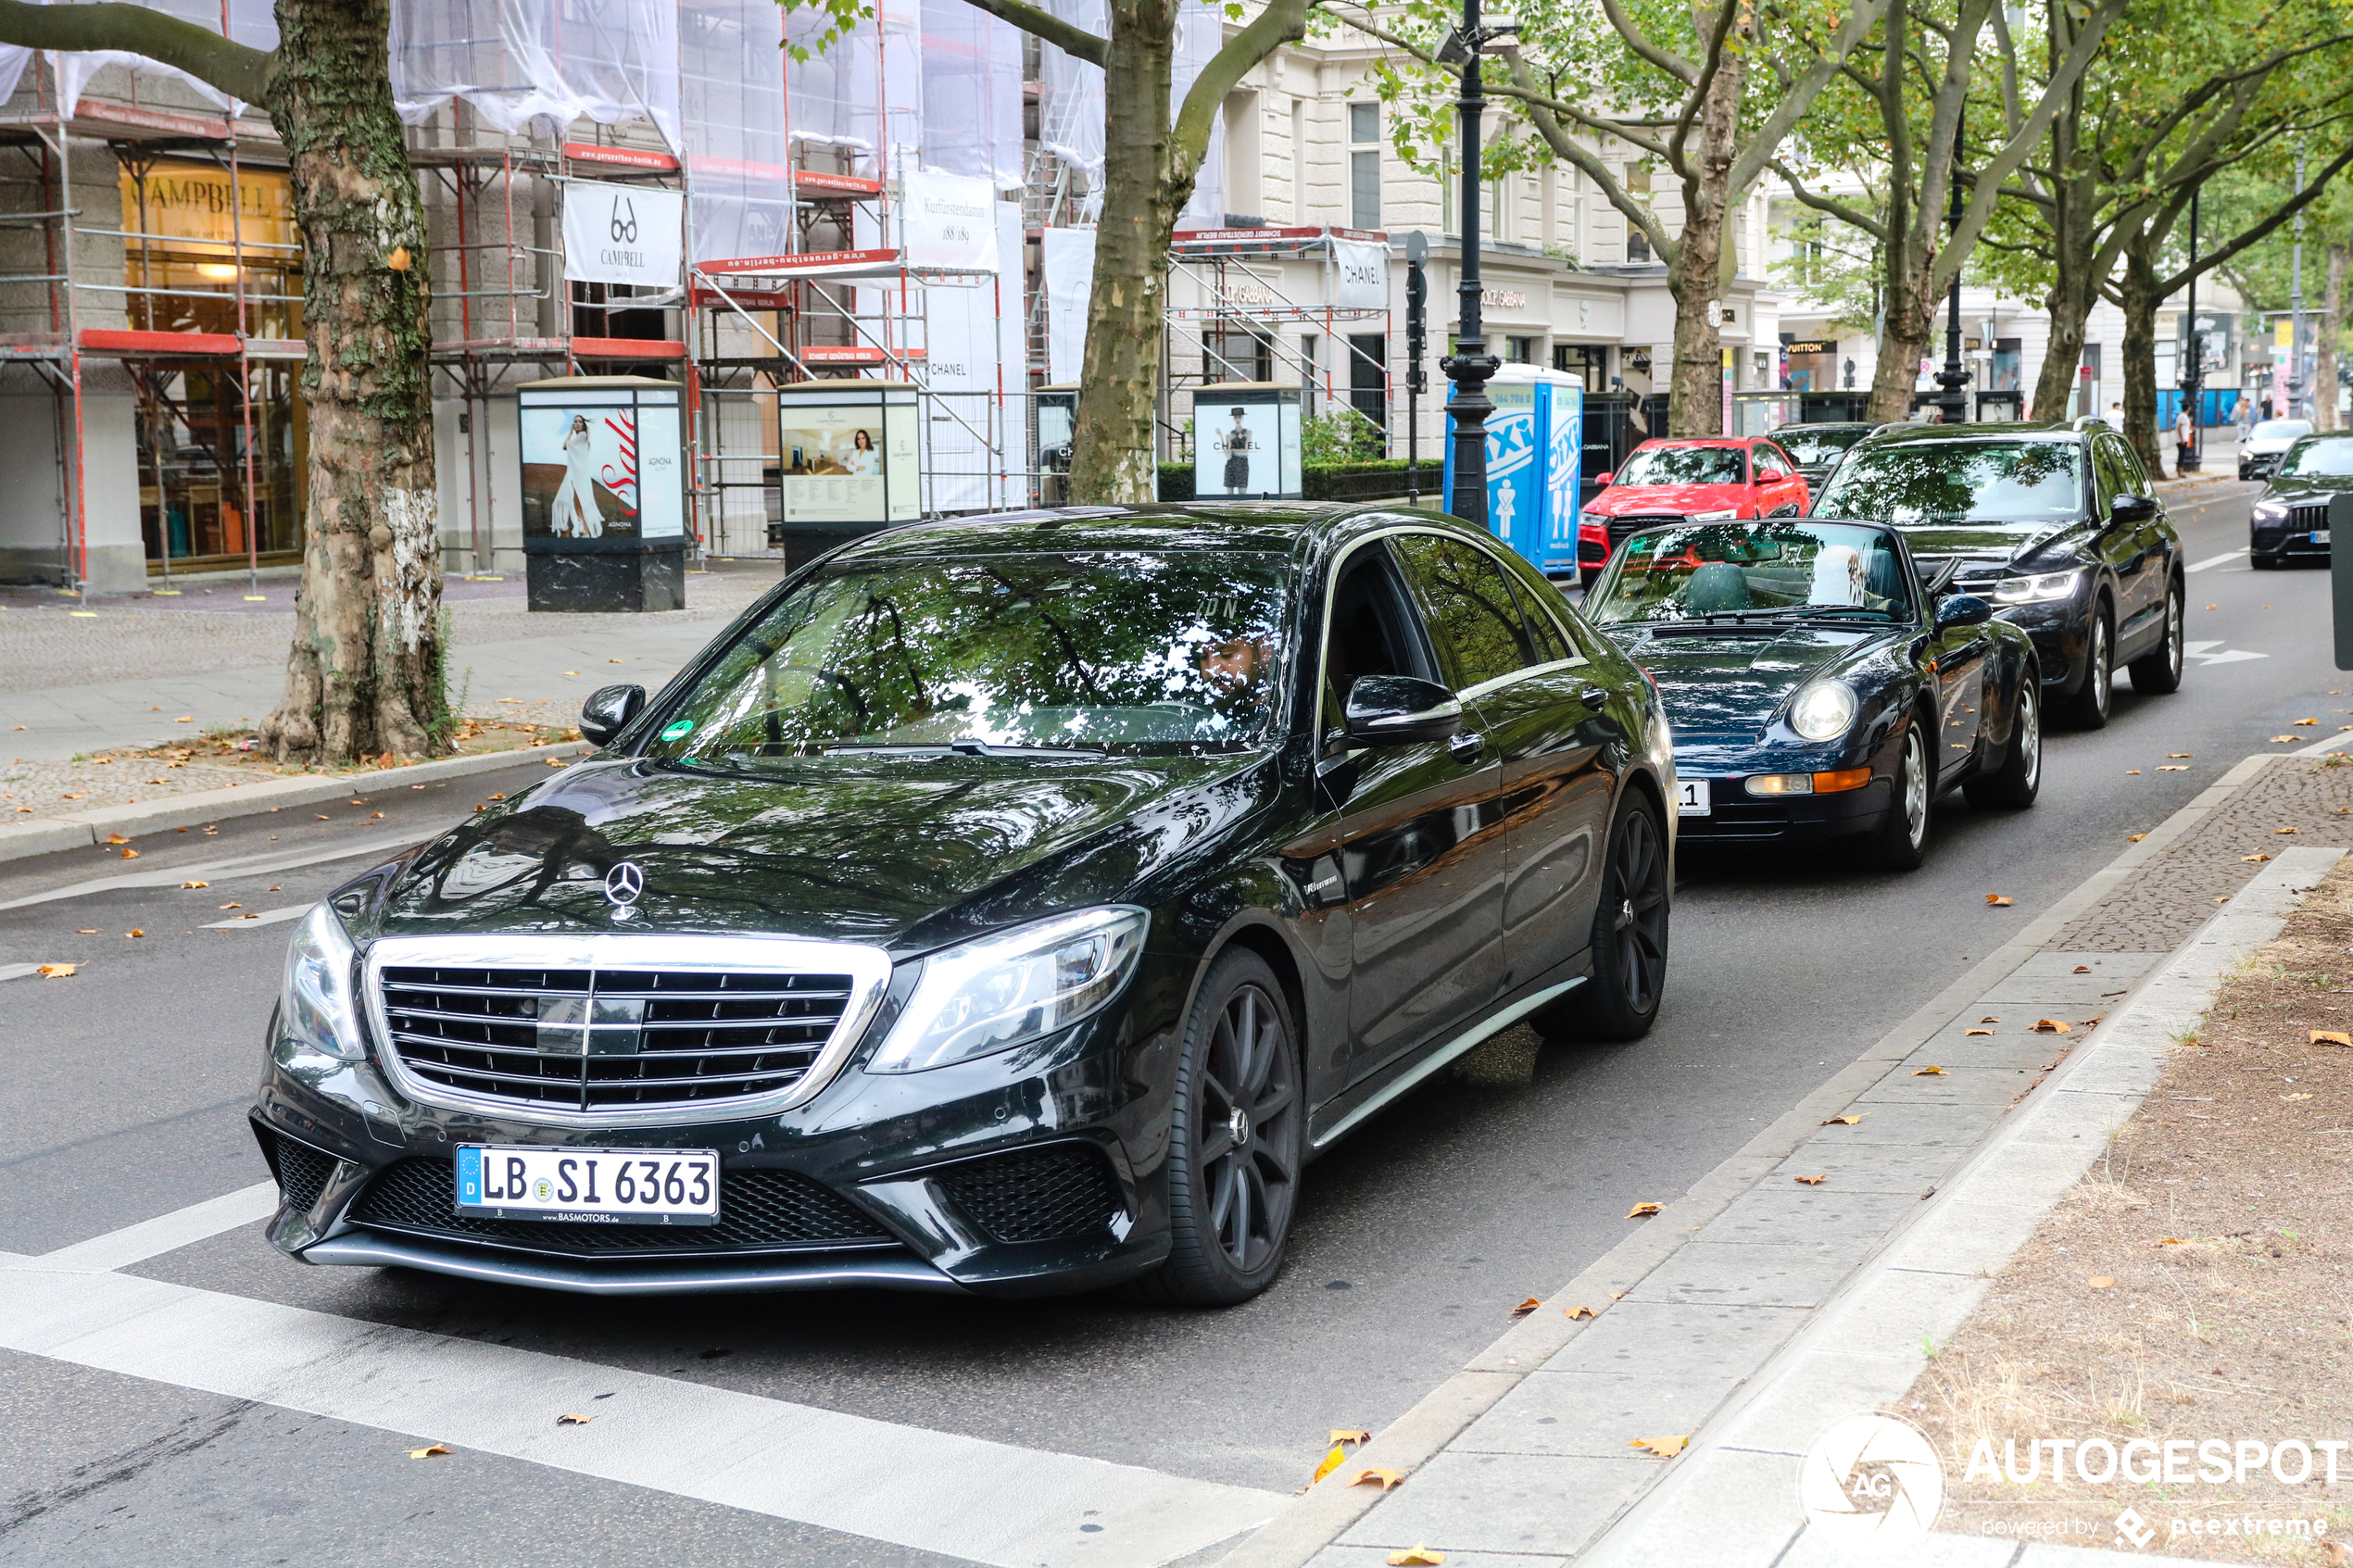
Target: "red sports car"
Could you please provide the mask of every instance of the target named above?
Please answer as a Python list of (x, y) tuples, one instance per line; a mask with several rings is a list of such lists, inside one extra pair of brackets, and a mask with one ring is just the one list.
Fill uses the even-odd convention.
[(1579, 550), (1579, 577), (1588, 583), (1597, 577), (1619, 541), (1637, 530), (1655, 525), (1804, 515), (1809, 504), (1808, 487), (1793, 461), (1772, 441), (1763, 438), (1648, 439), (1633, 451), (1615, 475), (1603, 475), (1600, 489), (1581, 508)]

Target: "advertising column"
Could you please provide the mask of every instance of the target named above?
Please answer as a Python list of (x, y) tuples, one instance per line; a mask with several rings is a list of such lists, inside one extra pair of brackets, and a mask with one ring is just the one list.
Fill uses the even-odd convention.
[(561, 378), (528, 383), (518, 389), (524, 543), (530, 609), (557, 611), (647, 611), (684, 608), (685, 483), (679, 385), (641, 376)]

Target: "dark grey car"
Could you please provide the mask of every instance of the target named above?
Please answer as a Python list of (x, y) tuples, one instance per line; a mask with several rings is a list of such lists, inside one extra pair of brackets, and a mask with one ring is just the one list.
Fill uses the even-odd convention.
[(1952, 560), (1956, 588), (1988, 600), (2034, 639), (2049, 710), (2082, 728), (2101, 728), (2108, 721), (2114, 666), (2126, 664), (2137, 692), (2158, 695), (2178, 689), (2184, 661), (2185, 579), (2179, 538), (2137, 455), (2120, 434), (2105, 425), (1891, 425), (1854, 447), (1812, 510), (1815, 517), (1885, 522), (1900, 529), (1924, 570)]
[(2279, 468), (2253, 506), (2250, 520), (2249, 563), (2255, 570), (2275, 570), (2292, 560), (2311, 560), (2326, 565), (2331, 558), (2328, 505), (2332, 495), (2353, 489), (2353, 434), (2301, 437), (2281, 458)]

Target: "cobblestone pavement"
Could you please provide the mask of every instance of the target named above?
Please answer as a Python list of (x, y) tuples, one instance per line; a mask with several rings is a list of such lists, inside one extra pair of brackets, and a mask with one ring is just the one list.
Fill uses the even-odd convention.
[(2274, 855), (2284, 847), (2353, 847), (2353, 764), (2283, 756), (2277, 757), (2195, 833), (2184, 837), (2133, 872), (2109, 897), (2062, 931), (2053, 947), (2096, 952), (2160, 951), (2178, 946), (2215, 913), (2218, 901), (2236, 893), (2263, 864), (2250, 857)]

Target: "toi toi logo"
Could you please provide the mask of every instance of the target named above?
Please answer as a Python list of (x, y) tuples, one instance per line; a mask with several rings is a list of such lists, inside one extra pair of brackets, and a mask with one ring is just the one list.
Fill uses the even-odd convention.
[(1945, 1486), (1942, 1462), (1930, 1440), (1906, 1419), (1866, 1411), (1834, 1423), (1816, 1439), (1802, 1464), (1799, 1480), (1800, 1504), (1810, 1525), (1830, 1547), (1858, 1557), (1885, 1557), (1920, 1541), (1931, 1532), (1941, 1509)]

